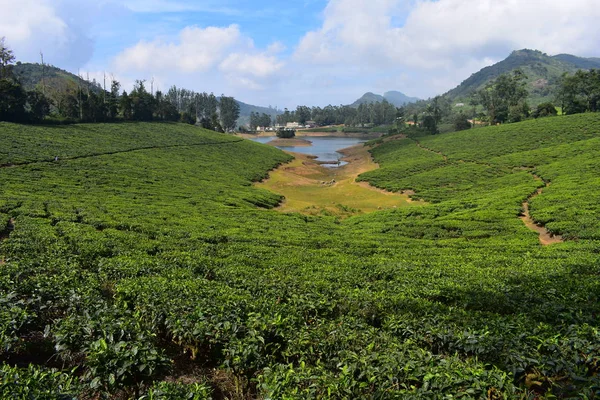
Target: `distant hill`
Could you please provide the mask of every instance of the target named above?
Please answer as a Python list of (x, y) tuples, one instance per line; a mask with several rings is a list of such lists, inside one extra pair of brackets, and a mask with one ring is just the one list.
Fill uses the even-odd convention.
[(400, 92), (396, 91), (387, 91), (383, 96), (369, 92), (366, 93), (360, 98), (350, 105), (353, 107), (357, 107), (361, 104), (365, 104), (379, 102), (386, 100), (397, 107), (400, 107), (406, 104), (418, 101), (419, 99), (414, 97), (410, 97)]
[[(75, 87), (80, 86), (85, 87), (89, 84), (91, 90), (94, 90), (98, 92), (102, 90), (102, 83), (93, 81), (90, 85), (86, 80), (80, 78), (76, 75), (72, 73), (50, 65), (45, 65), (44, 70), (41, 64), (37, 63), (19, 63), (14, 66), (13, 71), (24, 87), (28, 90), (32, 90), (42, 82), (42, 76), (48, 83), (52, 80), (67, 86), (71, 85)], [(265, 113), (269, 115), (273, 118), (282, 112), (273, 108), (257, 106), (252, 105), (236, 100), (240, 106), (240, 116), (238, 120), (238, 125), (248, 124), (250, 119), (251, 112)], [(107, 87), (108, 91), (111, 88)]]
[(527, 77), (527, 87), (530, 93), (530, 103), (533, 105), (540, 102), (553, 100), (556, 87), (563, 73), (573, 73), (580, 69), (600, 68), (600, 58), (583, 58), (566, 54), (561, 54), (554, 56), (549, 56), (541, 51), (525, 49), (512, 52), (506, 59), (473, 74), (458, 86), (444, 95), (451, 99), (464, 99), (483, 87), (502, 74), (509, 73), (516, 69), (521, 69)]
[[(42, 64), (34, 63), (18, 63), (13, 66), (13, 72), (24, 87), (28, 90), (32, 90), (39, 84), (41, 84), (43, 77), (47, 82), (54, 81), (58, 81), (67, 86), (79, 86), (86, 87), (88, 82), (74, 74), (51, 65), (45, 65), (43, 69)], [(91, 90), (101, 91), (101, 87), (100, 84), (93, 81), (90, 86)]]
[(276, 116), (283, 113), (283, 112), (271, 107), (265, 107), (252, 105), (236, 100), (240, 107), (240, 115), (237, 122), (239, 126), (249, 125), (250, 119), (250, 115), (252, 112), (265, 113), (271, 116), (272, 120), (274, 120)]

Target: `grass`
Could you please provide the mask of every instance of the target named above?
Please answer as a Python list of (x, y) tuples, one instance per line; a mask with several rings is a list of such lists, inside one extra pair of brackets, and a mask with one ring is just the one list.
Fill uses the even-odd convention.
[[(338, 169), (335, 187), (317, 187), (333, 173), (298, 160), (272, 147), (180, 124), (95, 124), (45, 128), (0, 123), (0, 254), (0, 395), (18, 399), (58, 397), (136, 398), (153, 395), (168, 398), (539, 398), (594, 398), (600, 386), (600, 255), (598, 209), (600, 120), (597, 114), (559, 117), (433, 136), (393, 137), (360, 149), (352, 173)], [(523, 202), (544, 185), (533, 174), (551, 184), (529, 202), (532, 218), (566, 240), (543, 248), (537, 236), (519, 218)], [(316, 214), (277, 211), (284, 192), (262, 186), (293, 184), (289, 190), (311, 204)], [(351, 177), (359, 173), (359, 179), (388, 191), (414, 191), (410, 196), (428, 203), (395, 208), (381, 205), (386, 201), (404, 201), (402, 196), (385, 194), (353, 184)], [(373, 169), (365, 152), (369, 149), (380, 168)]]

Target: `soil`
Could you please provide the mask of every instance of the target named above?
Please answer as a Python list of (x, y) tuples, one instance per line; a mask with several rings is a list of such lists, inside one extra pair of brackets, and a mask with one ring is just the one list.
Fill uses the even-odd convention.
[[(544, 246), (545, 246), (563, 242), (562, 237), (551, 233), (543, 226), (536, 224), (534, 220), (531, 218), (529, 210), (529, 202), (534, 198), (542, 194), (544, 188), (540, 188), (526, 200), (522, 203), (523, 212), (520, 218), (529, 229), (538, 233), (540, 242)], [(535, 180), (542, 180), (538, 176), (534, 175)], [(546, 187), (550, 184), (546, 183)]]
[(380, 210), (408, 206), (413, 202), (406, 193), (398, 193), (390, 192), (370, 186), (367, 182), (356, 182), (356, 178), (362, 173), (373, 170), (379, 167), (372, 159), (368, 147), (360, 144), (338, 151), (343, 154), (342, 160), (348, 163), (340, 167), (334, 168), (326, 168), (315, 160), (313, 156), (290, 152), (296, 158), (291, 163), (282, 166), (272, 172), (267, 180), (257, 185), (261, 187), (283, 195), (285, 199), (277, 209), (283, 212), (299, 212), (312, 215), (325, 214), (343, 217)]

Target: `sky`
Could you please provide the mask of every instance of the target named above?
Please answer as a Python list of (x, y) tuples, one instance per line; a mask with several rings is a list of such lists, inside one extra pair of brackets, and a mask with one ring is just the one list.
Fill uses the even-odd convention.
[(0, 35), (21, 62), (39, 62), (42, 51), (46, 63), (101, 81), (105, 75), (120, 82), (125, 90), (130, 90), (135, 80), (142, 79), (165, 92), (172, 84), (192, 90), (228, 95), (250, 104), (292, 109), (299, 105), (320, 106), (351, 103), (367, 91), (382, 94), (393, 89), (411, 96), (428, 98), (448, 91), (480, 69), (506, 58), (512, 51), (525, 48), (541, 50), (551, 55), (566, 53), (587, 57), (600, 57), (600, 8), (597, 0), (217, 0), (0, 0)]

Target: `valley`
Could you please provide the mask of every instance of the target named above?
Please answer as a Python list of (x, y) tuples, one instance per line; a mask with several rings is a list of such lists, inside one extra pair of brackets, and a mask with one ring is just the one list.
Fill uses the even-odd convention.
[[(597, 212), (599, 113), (541, 119), (439, 135), (414, 130), (343, 150), (347, 166), (326, 169), (304, 154), (289, 154), (269, 146), (183, 124), (167, 123), (82, 124), (49, 127), (0, 123), (0, 158), (2, 189), (0, 200), (0, 256), (1, 371), (7, 390), (77, 396), (91, 392), (111, 398), (136, 398), (164, 393), (184, 393), (199, 398), (391, 398), (457, 396), (468, 398), (526, 398), (592, 396), (598, 386), (600, 289), (599, 227)], [(545, 247), (519, 217), (524, 214), (562, 242)]]

